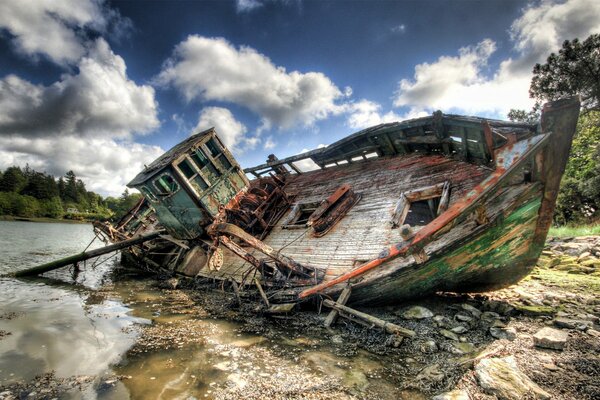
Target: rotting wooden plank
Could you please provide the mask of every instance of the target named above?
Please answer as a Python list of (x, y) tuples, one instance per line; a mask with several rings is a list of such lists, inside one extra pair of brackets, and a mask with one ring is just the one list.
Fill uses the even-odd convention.
[[(347, 286), (342, 292), (336, 302), (336, 304), (341, 305), (345, 305), (349, 299), (351, 294), (351, 286)], [(338, 310), (333, 308), (325, 320), (324, 325), (327, 328), (334, 324), (339, 314)]]
[(413, 331), (375, 317), (368, 314), (334, 302), (332, 300), (326, 299), (323, 304), (328, 307), (336, 309), (341, 315), (348, 314), (372, 325), (378, 327), (391, 334), (395, 334), (403, 337), (412, 338), (417, 334)]
[(255, 284), (258, 289), (261, 296), (267, 308), (271, 307), (267, 296), (266, 295), (258, 278), (254, 278), (254, 280)]

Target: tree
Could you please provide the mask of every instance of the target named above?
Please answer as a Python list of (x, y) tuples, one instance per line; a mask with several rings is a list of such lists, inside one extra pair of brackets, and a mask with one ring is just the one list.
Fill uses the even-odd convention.
[(554, 100), (578, 94), (582, 96), (582, 107), (584, 111), (596, 110), (600, 112), (600, 34), (595, 34), (590, 36), (581, 43), (578, 39), (566, 40), (557, 54), (553, 53), (549, 56), (545, 64), (536, 64), (533, 70), (533, 78), (529, 89), (530, 96), (540, 102)]
[(27, 183), (27, 180), (23, 172), (19, 167), (14, 166), (8, 168), (4, 173), (2, 179), (0, 182), (0, 191), (7, 192), (13, 192), (17, 193), (21, 191)]
[(64, 200), (74, 202), (79, 204), (79, 199), (77, 183), (77, 179), (75, 173), (71, 170), (65, 174), (65, 191)]

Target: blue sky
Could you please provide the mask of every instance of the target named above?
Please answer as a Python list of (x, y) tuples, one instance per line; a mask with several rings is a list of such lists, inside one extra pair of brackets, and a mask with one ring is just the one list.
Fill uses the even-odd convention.
[(438, 109), (446, 112), (503, 118), (510, 108), (527, 108), (532, 104), (527, 93), (532, 66), (560, 48), (562, 41), (600, 32), (600, 2), (594, 0), (546, 1), (334, 1), (272, 0), (205, 1), (103, 1), (99, 0), (17, 1), (0, 0), (0, 168), (26, 164), (59, 176), (71, 168), (87, 183), (88, 187), (103, 194), (119, 194), (128, 180), (157, 156), (193, 132), (214, 126), (244, 168), (264, 162), (269, 153), (284, 157), (331, 142), (370, 125), (426, 115)]

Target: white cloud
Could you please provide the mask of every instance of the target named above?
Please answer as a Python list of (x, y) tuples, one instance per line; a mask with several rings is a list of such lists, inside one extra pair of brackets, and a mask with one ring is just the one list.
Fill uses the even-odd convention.
[(180, 91), (188, 101), (194, 99), (229, 102), (243, 106), (253, 111), (261, 117), (264, 128), (276, 127), (286, 129), (298, 124), (310, 126), (319, 120), (343, 112), (343, 107), (335, 103), (343, 97), (342, 91), (326, 76), (318, 72), (303, 73), (296, 71), (289, 72), (283, 67), (274, 65), (268, 57), (247, 46), (236, 48), (224, 38), (209, 38), (196, 35), (192, 35), (176, 46), (173, 56), (168, 60), (157, 79), (157, 83), (164, 85), (171, 85)]
[(85, 182), (88, 189), (104, 194), (119, 195), (124, 189), (127, 182), (143, 169), (144, 163), (149, 163), (164, 152), (161, 148), (130, 142), (134, 133), (146, 133), (158, 126), (157, 105), (152, 86), (138, 85), (127, 77), (125, 61), (113, 53), (104, 39), (97, 39), (90, 47), (86, 56), (78, 62), (78, 74), (65, 74), (56, 82), (48, 86), (33, 84), (15, 75), (8, 75), (0, 80), (0, 168), (16, 165), (24, 166), (28, 163), (32, 168), (60, 176), (71, 169)]
[(259, 0), (236, 0), (236, 8), (238, 12), (248, 12), (261, 7), (265, 4), (263, 2)]
[(63, 176), (67, 170), (73, 170), (86, 184), (87, 189), (106, 195), (116, 196), (122, 193), (127, 183), (144, 168), (144, 164), (148, 164), (164, 152), (160, 147), (141, 144), (127, 141), (123, 142), (107, 138), (84, 138), (72, 135), (68, 136), (38, 138), (20, 137), (0, 137), (0, 170), (13, 165), (24, 166), (28, 164), (36, 170), (45, 171), (56, 176)]
[[(316, 170), (320, 169), (320, 168), (312, 159), (308, 158), (293, 163), (300, 171), (305, 172)], [(298, 154), (299, 154), (310, 151), (306, 148), (303, 148)], [(328, 146), (324, 144), (320, 144), (316, 147), (319, 148), (323, 148)]]
[(67, 64), (77, 62), (86, 52), (86, 42), (84, 30), (89, 29), (104, 33), (111, 25), (118, 29), (128, 22), (115, 11), (104, 5), (102, 0), (19, 0), (17, 1), (0, 1), (0, 30), (4, 29), (9, 32), (12, 37), (12, 41), (17, 51), (25, 55), (34, 57), (41, 53), (57, 64)]
[(442, 109), (444, 111), (456, 111), (474, 114), (484, 113), (503, 116), (512, 108), (530, 108), (533, 103), (528, 94), (532, 67), (537, 62), (544, 62), (548, 55), (559, 50), (563, 41), (577, 37), (584, 39), (590, 34), (600, 32), (600, 2), (593, 0), (573, 0), (559, 4), (554, 1), (546, 1), (538, 3), (523, 10), (523, 14), (513, 22), (510, 31), (514, 49), (520, 56), (505, 59), (491, 75), (486, 74), (490, 57), (496, 49), (496, 43), (489, 39), (484, 39), (475, 46), (461, 48), (457, 56), (443, 56), (433, 63), (424, 63), (416, 66), (413, 79), (404, 79), (400, 81), (394, 101), (394, 106), (410, 106), (414, 111)]
[(69, 135), (117, 137), (129, 137), (133, 132), (144, 133), (158, 126), (157, 109), (153, 88), (146, 85), (139, 86), (127, 78), (125, 61), (113, 53), (104, 39), (97, 39), (87, 56), (82, 59), (78, 65), (79, 73), (75, 75), (64, 74), (60, 80), (49, 86), (35, 85), (15, 75), (8, 75), (0, 80), (0, 134), (8, 134), (24, 136), (48, 136)]
[(361, 129), (388, 122), (398, 121), (403, 118), (391, 111), (382, 115), (381, 112), (381, 105), (375, 102), (364, 99), (357, 102), (349, 104), (346, 111), (349, 113), (347, 120), (347, 124), (354, 129)]
[(273, 139), (273, 137), (272, 136), (268, 136), (266, 140), (263, 146), (263, 147), (265, 150), (269, 150), (275, 148), (277, 144)]
[(214, 127), (218, 135), (222, 140), (224, 145), (230, 149), (233, 153), (240, 154), (247, 150), (255, 148), (260, 141), (259, 137), (249, 137), (245, 136), (247, 129), (245, 125), (235, 119), (230, 110), (220, 107), (206, 107), (200, 111), (198, 122), (192, 133), (196, 133)]
[(397, 34), (401, 34), (405, 32), (406, 31), (406, 27), (405, 24), (400, 24), (395, 26), (390, 29), (391, 32)]

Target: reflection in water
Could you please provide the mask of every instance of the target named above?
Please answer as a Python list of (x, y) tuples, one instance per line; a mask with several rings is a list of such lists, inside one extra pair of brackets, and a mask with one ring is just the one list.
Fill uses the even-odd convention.
[[(355, 357), (340, 357), (333, 354), (327, 343), (308, 337), (272, 340), (254, 335), (241, 334), (237, 324), (210, 318), (200, 310), (190, 311), (194, 305), (178, 298), (170, 299), (178, 292), (163, 292), (152, 289), (147, 281), (125, 280), (111, 283), (108, 278), (114, 259), (95, 267), (88, 263), (74, 283), (67, 268), (40, 278), (21, 280), (0, 278), (0, 330), (12, 333), (0, 339), (0, 386), (21, 380), (27, 381), (45, 372), (54, 371), (59, 378), (80, 375), (98, 376), (96, 380), (82, 392), (70, 393), (67, 398), (104, 399), (168, 399), (213, 398), (216, 392), (235, 398), (253, 392), (256, 399), (276, 386), (277, 393), (297, 394), (308, 390), (322, 398), (365, 397), (365, 391), (377, 387), (377, 398), (406, 398), (393, 385), (380, 378), (376, 372), (384, 367), (367, 352), (359, 352)], [(0, 263), (0, 274), (28, 267), (83, 250), (94, 236), (90, 225), (41, 224), (0, 221), (0, 248), (4, 249)], [(145, 340), (154, 340), (161, 345), (153, 347), (138, 347)], [(124, 380), (107, 380), (106, 376), (115, 374), (126, 376)], [(152, 323), (152, 329), (144, 330), (141, 337), (139, 326)], [(187, 340), (191, 335), (202, 340)], [(149, 339), (143, 335), (154, 332)]]

